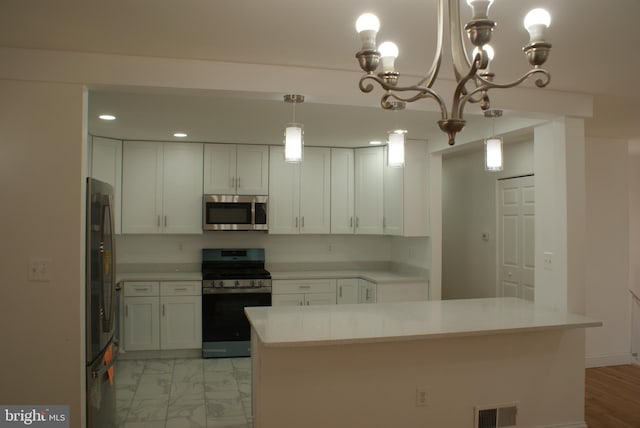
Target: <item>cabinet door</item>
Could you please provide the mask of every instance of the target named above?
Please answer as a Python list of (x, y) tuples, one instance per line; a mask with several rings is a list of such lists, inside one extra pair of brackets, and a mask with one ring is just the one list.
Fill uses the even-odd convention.
[(305, 294), (305, 305), (309, 306), (312, 305), (336, 305), (336, 293), (311, 293), (309, 294)]
[(269, 191), (269, 150), (268, 146), (258, 145), (237, 145), (237, 157), (236, 190), (238, 195), (268, 195)]
[(158, 350), (160, 345), (159, 326), (160, 322), (159, 317), (159, 297), (128, 297), (124, 299), (124, 349), (128, 351), (147, 350)]
[(354, 210), (354, 153), (353, 149), (331, 148), (331, 155), (331, 234), (353, 234), (355, 225)]
[(114, 205), (113, 203), (115, 234), (121, 234), (121, 193), (122, 171), (122, 141), (107, 138), (97, 137), (92, 137), (91, 176), (96, 179), (111, 184), (114, 188)]
[(354, 278), (350, 279), (341, 279), (337, 280), (337, 304), (343, 304), (358, 303), (359, 299), (359, 280)]
[(376, 283), (361, 279), (358, 280), (359, 286), (359, 292), (358, 303), (374, 303), (377, 301), (376, 294), (377, 287)]
[(305, 148), (304, 159), (301, 170), (300, 179), (300, 233), (309, 234), (328, 234), (330, 231), (330, 205), (331, 201), (330, 194), (331, 188), (330, 184), (331, 162), (330, 148)]
[(161, 334), (161, 349), (193, 349), (202, 347), (202, 307), (201, 296), (169, 296), (160, 298), (161, 306), (160, 328)]
[(388, 167), (387, 162), (388, 150), (385, 146), (384, 154), (383, 179), (384, 186), (383, 190), (384, 208), (383, 224), (384, 234), (389, 235), (403, 235), (403, 224), (404, 184), (404, 174), (405, 168), (395, 167)]
[(305, 295), (300, 293), (292, 293), (288, 294), (272, 294), (272, 306), (301, 306), (305, 304)]
[(236, 145), (232, 144), (204, 144), (204, 194), (236, 194)]
[(284, 148), (280, 146), (270, 146), (269, 173), (269, 234), (297, 234), (299, 231), (299, 198), (300, 180), (299, 165), (285, 162), (284, 159)]
[(202, 234), (202, 215), (203, 145), (190, 143), (164, 143), (163, 206), (163, 229), (164, 233), (185, 234)]
[(382, 147), (370, 147), (370, 148), (355, 149), (355, 203), (356, 233), (361, 234), (383, 234), (383, 229), (382, 225), (383, 219), (383, 156)]
[(122, 214), (122, 233), (140, 233), (145, 234), (162, 232), (162, 190), (163, 144), (154, 142), (128, 142), (123, 143)]

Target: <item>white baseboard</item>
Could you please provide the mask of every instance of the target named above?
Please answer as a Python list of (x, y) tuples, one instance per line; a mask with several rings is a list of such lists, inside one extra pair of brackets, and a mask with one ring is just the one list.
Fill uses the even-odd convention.
[(585, 364), (586, 368), (601, 367), (605, 366), (624, 365), (631, 364), (634, 360), (629, 352), (629, 354), (623, 354), (609, 355), (599, 356), (585, 357)]
[(556, 425), (545, 425), (544, 428), (588, 428), (586, 422), (577, 422), (573, 423)]

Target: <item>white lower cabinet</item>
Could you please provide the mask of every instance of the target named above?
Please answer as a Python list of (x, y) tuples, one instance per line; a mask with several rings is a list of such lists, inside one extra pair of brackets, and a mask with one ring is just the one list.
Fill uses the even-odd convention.
[(362, 279), (354, 278), (348, 279), (337, 279), (337, 304), (362, 303), (376, 303), (376, 291), (377, 287), (376, 283)]
[(329, 305), (336, 304), (336, 279), (321, 279), (317, 280), (272, 280), (272, 306), (298, 306), (321, 305)]
[(124, 350), (129, 351), (169, 349), (192, 349), (201, 347), (201, 281), (192, 281), (140, 282), (124, 282)]

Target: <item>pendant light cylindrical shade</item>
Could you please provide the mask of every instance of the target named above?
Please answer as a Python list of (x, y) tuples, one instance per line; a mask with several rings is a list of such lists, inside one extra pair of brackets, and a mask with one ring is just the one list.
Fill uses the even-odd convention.
[(405, 140), (405, 132), (393, 132), (389, 134), (388, 145), (388, 154), (387, 152), (388, 159), (387, 163), (389, 167), (403, 167), (405, 162), (404, 150)]
[(284, 135), (285, 155), (285, 162), (298, 163), (302, 161), (304, 132), (302, 124), (292, 123), (286, 126)]
[(485, 170), (490, 171), (502, 171), (503, 167), (502, 138), (493, 137), (485, 140)]

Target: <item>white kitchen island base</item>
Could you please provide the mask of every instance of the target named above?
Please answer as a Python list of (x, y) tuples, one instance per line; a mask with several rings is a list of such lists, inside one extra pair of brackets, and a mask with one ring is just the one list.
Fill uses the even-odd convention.
[(577, 315), (540, 308), (531, 303), (516, 299), (477, 299), (467, 300), (292, 308), (246, 308), (252, 327), (253, 401), (254, 428), (311, 427), (387, 428), (434, 427), (476, 427), (476, 409), (517, 406), (517, 427), (584, 427), (584, 327), (599, 326), (599, 322)]

